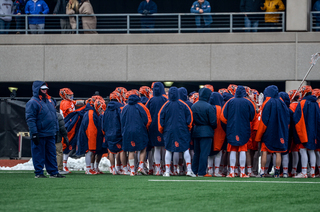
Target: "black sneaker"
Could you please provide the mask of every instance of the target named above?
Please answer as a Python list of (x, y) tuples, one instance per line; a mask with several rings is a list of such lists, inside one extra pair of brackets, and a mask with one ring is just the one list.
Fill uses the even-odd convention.
[(58, 173), (59, 174), (51, 175), (50, 176), (49, 178), (65, 178), (65, 176)]
[(36, 175), (35, 178), (48, 178), (44, 175), (42, 174), (40, 175)]

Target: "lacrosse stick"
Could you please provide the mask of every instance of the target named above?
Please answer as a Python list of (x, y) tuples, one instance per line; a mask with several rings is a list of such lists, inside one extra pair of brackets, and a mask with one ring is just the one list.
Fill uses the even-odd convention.
[(299, 86), (299, 87), (294, 94), (291, 100), (291, 102), (294, 98), (296, 94), (300, 89), (302, 86), (302, 85), (311, 71), (313, 67), (316, 63), (320, 56), (320, 52), (316, 52), (318, 53), (313, 54), (311, 58), (311, 65), (308, 71), (304, 77), (302, 81)]

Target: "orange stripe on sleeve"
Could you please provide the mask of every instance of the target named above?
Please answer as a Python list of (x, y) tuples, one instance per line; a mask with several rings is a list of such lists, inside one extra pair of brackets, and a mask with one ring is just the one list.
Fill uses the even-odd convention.
[(162, 135), (163, 131), (163, 128), (160, 123), (160, 115), (162, 111), (162, 110), (164, 107), (169, 101), (165, 102), (161, 108), (158, 113), (158, 130)]
[(89, 120), (88, 125), (86, 132), (86, 134), (88, 138), (88, 146), (89, 150), (96, 150), (97, 131), (97, 129), (94, 123), (93, 116), (93, 110), (89, 110), (88, 117)]
[(306, 143), (308, 142), (308, 138), (306, 128), (304, 116), (303, 110), (306, 100), (302, 100), (300, 103), (301, 107), (301, 117), (299, 121), (295, 126), (297, 133), (301, 142), (302, 143)]
[(192, 126), (193, 122), (193, 115), (192, 111), (188, 105), (183, 101), (180, 99), (179, 100), (179, 101), (186, 105), (190, 112), (191, 117), (191, 121), (188, 125), (189, 132), (190, 131), (191, 131), (193, 124)]
[(147, 130), (148, 129), (152, 121), (151, 117), (150, 112), (146, 106), (140, 102), (137, 103), (144, 109), (146, 113), (148, 118), (148, 122), (146, 126)]

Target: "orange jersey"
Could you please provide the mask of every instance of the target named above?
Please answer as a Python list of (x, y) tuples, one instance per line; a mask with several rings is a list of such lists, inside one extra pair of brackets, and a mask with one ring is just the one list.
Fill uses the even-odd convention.
[(63, 116), (64, 118), (69, 114), (74, 111), (75, 111), (75, 101), (69, 100), (62, 100), (60, 104), (60, 112)]

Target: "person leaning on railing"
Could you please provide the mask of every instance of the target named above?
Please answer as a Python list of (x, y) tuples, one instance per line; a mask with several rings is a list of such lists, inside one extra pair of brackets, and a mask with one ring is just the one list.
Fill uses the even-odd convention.
[[(25, 13), (28, 15), (44, 14), (48, 14), (49, 12), (49, 8), (45, 1), (41, 0), (29, 0), (26, 5), (25, 8)], [(45, 17), (39, 16), (30, 16), (32, 17), (28, 17), (30, 32), (31, 30), (31, 34), (44, 34), (44, 32), (43, 30), (45, 26)]]
[[(261, 10), (265, 10), (267, 12), (276, 12), (285, 10), (285, 7), (282, 1), (280, 0), (266, 0), (261, 6)], [(278, 14), (265, 14), (265, 23), (267, 23), (267, 26), (270, 27), (278, 27), (278, 23), (280, 22), (280, 15)], [(276, 31), (271, 29), (270, 31)]]
[[(211, 7), (209, 2), (204, 0), (198, 0), (194, 2), (190, 10), (191, 13), (197, 13), (201, 14), (206, 13), (210, 13), (211, 11)], [(214, 21), (212, 21), (212, 17), (211, 15), (207, 15), (203, 16), (198, 15), (196, 16), (195, 17), (195, 21), (197, 28), (209, 28), (211, 23)], [(203, 32), (203, 30), (198, 30), (198, 32)], [(206, 31), (204, 32), (208, 32), (210, 31)]]
[(143, 0), (139, 5), (138, 9), (138, 13), (142, 14), (144, 16), (142, 17), (141, 18), (141, 28), (146, 29), (150, 29), (146, 31), (142, 31), (142, 33), (151, 33), (155, 32), (151, 29), (153, 29), (155, 25), (155, 21), (154, 17), (150, 16), (152, 14), (157, 13), (157, 7), (156, 3), (151, 0)]
[[(10, 29), (11, 19), (12, 21), (12, 16), (6, 16), (4, 15), (9, 15), (13, 14), (13, 4), (12, 0), (0, 0), (0, 30), (6, 29)], [(0, 31), (0, 34), (8, 34), (8, 31)]]
[[(25, 14), (25, 6), (28, 0), (15, 0), (13, 3), (14, 10), (14, 14), (17, 15)], [(17, 16), (15, 17), (16, 25), (16, 29), (25, 29), (25, 17), (21, 16)], [(18, 34), (22, 33), (22, 31), (17, 31), (16, 34)]]
[[(69, 1), (66, 7), (66, 14), (71, 15), (75, 14), (79, 14), (79, 5), (78, 0), (69, 0)], [(69, 16), (69, 19), (71, 27), (73, 30), (77, 28), (77, 24), (76, 17), (74, 16)], [(72, 33), (74, 33), (73, 31)]]
[[(240, 11), (243, 12), (261, 12), (260, 5), (262, 4), (262, 0), (241, 0), (240, 7)], [(245, 14), (245, 19), (244, 17), (245, 22), (245, 26), (246, 28), (253, 27), (258, 27), (259, 23), (259, 17), (257, 14), (249, 15)], [(248, 32), (252, 31), (253, 32), (257, 32), (257, 29), (251, 29), (253, 30), (247, 29), (244, 31)]]
[[(96, 16), (82, 16), (82, 25), (84, 30), (92, 29), (92, 31), (84, 31), (84, 34), (97, 34), (97, 32), (93, 30), (96, 29), (97, 23), (97, 21)], [(81, 0), (80, 6), (79, 9), (79, 14), (92, 15), (94, 14), (93, 8), (89, 0)]]

